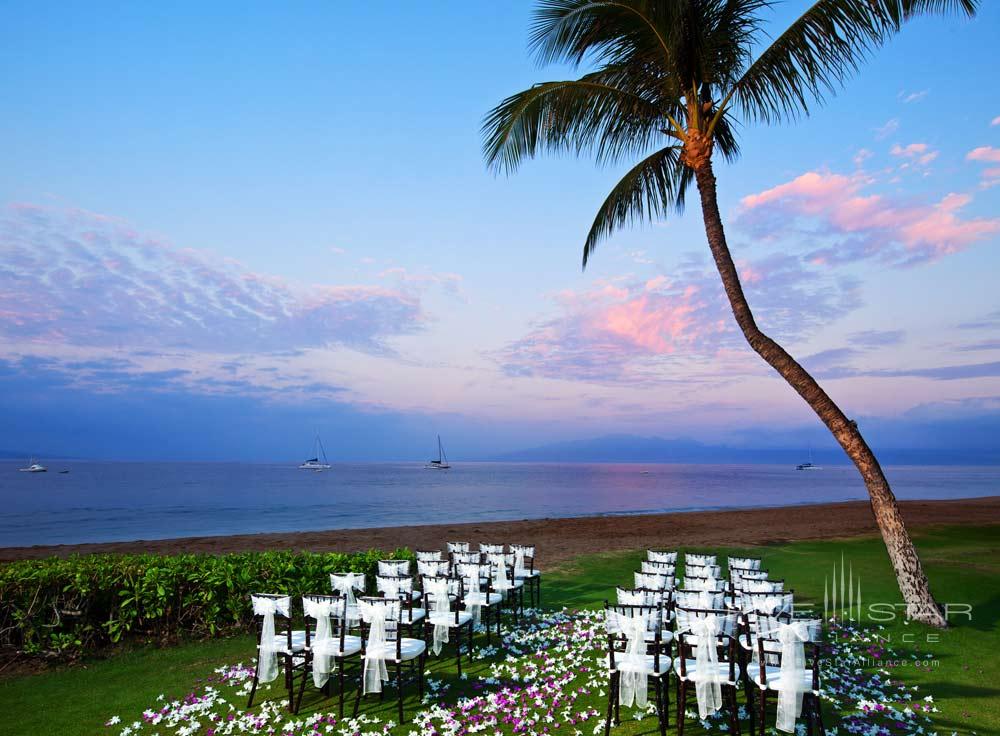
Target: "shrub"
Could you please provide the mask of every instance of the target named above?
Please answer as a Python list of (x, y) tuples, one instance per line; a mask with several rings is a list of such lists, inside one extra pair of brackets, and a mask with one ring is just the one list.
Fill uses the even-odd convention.
[[(220, 555), (188, 554), (163, 556), (151, 554), (89, 555), (16, 562), (0, 566), (0, 648), (20, 650), (32, 654), (75, 656), (125, 641), (168, 641), (183, 636), (206, 637), (251, 630), (252, 614), (249, 597), (252, 592), (286, 593), (295, 598), (304, 594), (330, 592), (329, 573), (346, 570), (366, 573), (372, 580), (383, 553), (373, 550), (354, 554), (275, 551), (237, 553)], [(410, 551), (401, 548), (390, 556), (399, 559), (412, 558)]]

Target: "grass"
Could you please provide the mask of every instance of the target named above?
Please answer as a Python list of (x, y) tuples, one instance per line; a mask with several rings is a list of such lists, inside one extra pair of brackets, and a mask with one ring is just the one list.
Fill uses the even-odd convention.
[[(934, 721), (941, 733), (1000, 733), (1000, 543), (994, 527), (945, 527), (919, 531), (914, 537), (939, 601), (972, 606), (971, 620), (953, 614), (953, 627), (943, 633), (897, 619), (882, 632), (896, 650), (906, 654), (906, 666), (894, 670), (905, 681), (932, 695), (940, 709)], [(182, 697), (218, 665), (249, 659), (254, 650), (249, 636), (155, 649), (140, 649), (58, 670), (0, 681), (0, 734), (89, 734), (102, 731), (103, 722), (116, 713), (128, 724), (163, 694), (169, 699)], [(802, 542), (756, 548), (751, 554), (765, 558), (765, 566), (796, 591), (796, 601), (812, 603), (822, 612), (824, 580), (843, 559), (860, 580), (865, 603), (900, 601), (881, 540), (875, 537), (840, 541)], [(614, 595), (614, 585), (627, 583), (643, 552), (586, 555), (545, 574), (543, 592), (546, 607), (597, 608)], [(431, 660), (432, 676), (453, 683), (456, 692), (468, 691), (468, 684), (455, 679), (453, 660)], [(367, 700), (362, 711), (390, 718), (394, 704), (391, 691), (383, 704)], [(653, 721), (624, 722), (615, 734), (651, 733)], [(481, 660), (466, 668), (471, 680), (488, 673), (489, 663)], [(334, 707), (311, 694), (303, 704), (303, 710)], [(748, 553), (747, 548), (712, 548), (719, 555)], [(912, 652), (928, 667), (914, 667), (908, 655)], [(412, 714), (417, 706), (415, 697), (408, 698), (407, 712)], [(595, 695), (594, 707), (603, 708)]]

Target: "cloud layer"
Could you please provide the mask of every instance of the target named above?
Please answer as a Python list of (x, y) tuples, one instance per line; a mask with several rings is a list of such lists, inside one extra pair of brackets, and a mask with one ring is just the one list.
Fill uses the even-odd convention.
[(74, 209), (58, 209), (28, 205), (12, 205), (0, 219), (0, 336), (12, 341), (97, 348), (167, 348), (212, 353), (273, 352), (338, 345), (374, 353), (388, 353), (387, 338), (420, 330), (425, 320), (418, 296), (402, 290), (362, 285), (321, 285), (297, 286), (195, 250), (179, 248), (141, 234), (121, 220)]
[[(791, 180), (742, 199), (739, 223), (759, 238), (776, 238), (796, 232), (822, 244), (806, 255), (815, 264), (841, 264), (869, 258), (894, 266), (905, 266), (934, 259), (959, 251), (1000, 231), (1000, 218), (967, 218), (961, 213), (971, 200), (968, 194), (949, 193), (935, 203), (925, 204), (901, 202), (880, 194), (865, 193), (874, 181), (863, 174), (848, 176), (833, 173), (810, 171)], [(926, 149), (906, 148), (899, 155), (910, 157), (927, 157)]]

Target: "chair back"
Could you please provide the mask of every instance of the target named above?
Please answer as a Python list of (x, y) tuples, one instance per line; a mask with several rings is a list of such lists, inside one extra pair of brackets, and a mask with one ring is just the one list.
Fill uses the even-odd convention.
[(738, 557), (728, 557), (727, 562), (728, 569), (738, 568), (748, 570), (762, 570), (762, 559), (758, 558)]
[(437, 550), (418, 550), (414, 552), (417, 562), (425, 561), (438, 561), (444, 559), (442, 551)]
[(724, 608), (725, 597), (725, 593), (721, 591), (714, 591), (694, 590), (682, 589), (673, 592), (673, 600), (676, 606), (682, 606), (686, 608), (701, 609), (720, 610)]
[(669, 590), (674, 588), (675, 584), (675, 577), (658, 573), (634, 572), (634, 587), (658, 590)]
[(451, 553), (452, 564), (479, 564), (482, 557), (479, 552), (467, 551), (456, 551)]
[(717, 559), (715, 555), (699, 554), (686, 553), (685, 556), (685, 566), (692, 565), (696, 566), (713, 565), (717, 564)]
[(407, 575), (378, 575), (376, 578), (376, 590), (381, 593), (384, 598), (389, 599), (397, 599), (406, 603), (412, 603), (413, 578)]
[(685, 575), (684, 579), (683, 588), (687, 590), (719, 592), (724, 591), (726, 586), (726, 581), (717, 578), (705, 576), (706, 577), (689, 576)]
[(305, 639), (307, 649), (316, 641), (318, 634), (330, 639), (339, 640), (340, 645), (337, 651), (343, 651), (345, 636), (349, 627), (347, 619), (347, 603), (346, 598), (338, 594), (334, 595), (311, 595), (302, 596), (303, 608), (305, 620)]
[(288, 650), (291, 651), (292, 643), (292, 628), (291, 623), (292, 613), (290, 595), (258, 593), (250, 595), (255, 628), (255, 635), (259, 646), (262, 642), (265, 631), (272, 632), (277, 636), (281, 633), (278, 618), (282, 627)]
[(676, 565), (678, 555), (677, 551), (667, 551), (647, 550), (647, 560), (651, 562), (658, 562)]
[(654, 660), (653, 671), (660, 671), (660, 658), (667, 655), (664, 650), (662, 634), (663, 616), (663, 608), (659, 604), (652, 606), (620, 604), (612, 605), (605, 601), (605, 629), (607, 636), (609, 661), (611, 669), (616, 669), (616, 660), (625, 658), (627, 653), (645, 655), (650, 649)]
[(716, 579), (721, 578), (721, 567), (717, 565), (699, 565), (687, 564), (685, 567), (685, 577), (710, 577)]
[(534, 545), (510, 544), (509, 546), (510, 552), (514, 554), (515, 560), (514, 566), (515, 570), (515, 575), (533, 575), (534, 571), (535, 559), (536, 554)]
[(448, 553), (463, 552), (468, 552), (470, 549), (470, 544), (467, 542), (446, 542), (446, 548)]
[(783, 592), (784, 588), (784, 580), (754, 580), (740, 579), (739, 583), (734, 585), (734, 589), (742, 592), (759, 593), (776, 593)]
[(478, 544), (480, 553), (485, 555), (496, 554), (502, 554), (504, 551), (504, 544), (485, 543), (480, 543)]
[[(359, 599), (359, 607), (361, 618), (361, 627), (364, 655), (368, 654), (370, 645), (379, 644), (395, 650), (396, 661), (401, 660), (401, 644), (402, 636), (400, 627), (402, 611), (402, 605), (398, 599), (366, 596)], [(384, 642), (375, 641), (377, 634), (373, 636), (377, 619), (381, 619), (384, 624), (383, 628)]]
[(440, 576), (447, 576), (450, 568), (449, 562), (442, 560), (417, 560), (417, 573), (420, 578), (431, 576), (433, 577)]
[(410, 574), (410, 560), (380, 560), (378, 563), (378, 574), (381, 576), (402, 576)]
[(456, 576), (461, 583), (463, 594), (477, 591), (482, 594), (487, 594), (493, 592), (493, 582), (491, 565), (478, 563), (458, 563), (455, 567)]
[(640, 571), (646, 573), (653, 573), (674, 576), (676, 571), (676, 567), (674, 564), (665, 562), (654, 562), (646, 560), (648, 561), (642, 561)]
[(675, 608), (679, 663), (682, 677), (687, 675), (687, 661), (696, 659), (696, 649), (706, 641), (716, 648), (716, 655), (719, 662), (728, 662), (728, 678), (730, 682), (737, 682), (737, 656), (736, 649), (739, 630), (739, 617), (737, 613), (720, 609), (708, 609), (692, 608), (676, 605)]

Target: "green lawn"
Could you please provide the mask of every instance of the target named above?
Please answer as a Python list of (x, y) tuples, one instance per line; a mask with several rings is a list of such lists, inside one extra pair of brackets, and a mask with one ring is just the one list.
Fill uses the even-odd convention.
[[(941, 712), (934, 716), (941, 733), (1000, 733), (1000, 548), (996, 527), (965, 527), (922, 530), (914, 536), (939, 601), (972, 605), (972, 619), (956, 618), (952, 629), (939, 633), (916, 624), (892, 623), (882, 632), (897, 650), (930, 662), (930, 667), (902, 666), (892, 670), (900, 678), (932, 696)], [(106, 732), (102, 725), (113, 714), (121, 717), (124, 725), (138, 719), (143, 709), (155, 707), (160, 693), (168, 700), (185, 696), (218, 665), (249, 660), (254, 651), (249, 636), (159, 649), (142, 649), (43, 674), (0, 680), (0, 734), (86, 734)], [(822, 611), (825, 578), (843, 558), (861, 581), (863, 599), (868, 603), (900, 601), (880, 539), (865, 539), (785, 544), (754, 549), (751, 554), (762, 555), (773, 577), (782, 577), (796, 592), (796, 601), (813, 602)], [(597, 608), (614, 595), (614, 585), (627, 583), (643, 552), (584, 556), (545, 574), (543, 593), (546, 607)], [(467, 691), (476, 677), (489, 675), (490, 661), (479, 660), (467, 668), (469, 681), (460, 681), (455, 677), (453, 660), (431, 661), (432, 677), (449, 685), (445, 700)], [(393, 703), (391, 690), (383, 703), (366, 701), (362, 711), (391, 719)], [(640, 722), (625, 721), (615, 734), (652, 733), (656, 722), (648, 718)], [(302, 711), (332, 710), (331, 701), (322, 702), (310, 687)], [(586, 704), (602, 709), (602, 699), (595, 693)], [(715, 549), (718, 554), (749, 552), (745, 548)], [(415, 696), (407, 699), (408, 715), (418, 709)], [(583, 733), (590, 733), (593, 723), (582, 724)], [(393, 732), (410, 733), (409, 726)], [(826, 727), (835, 726), (828, 714)], [(689, 725), (685, 732), (700, 733)]]

